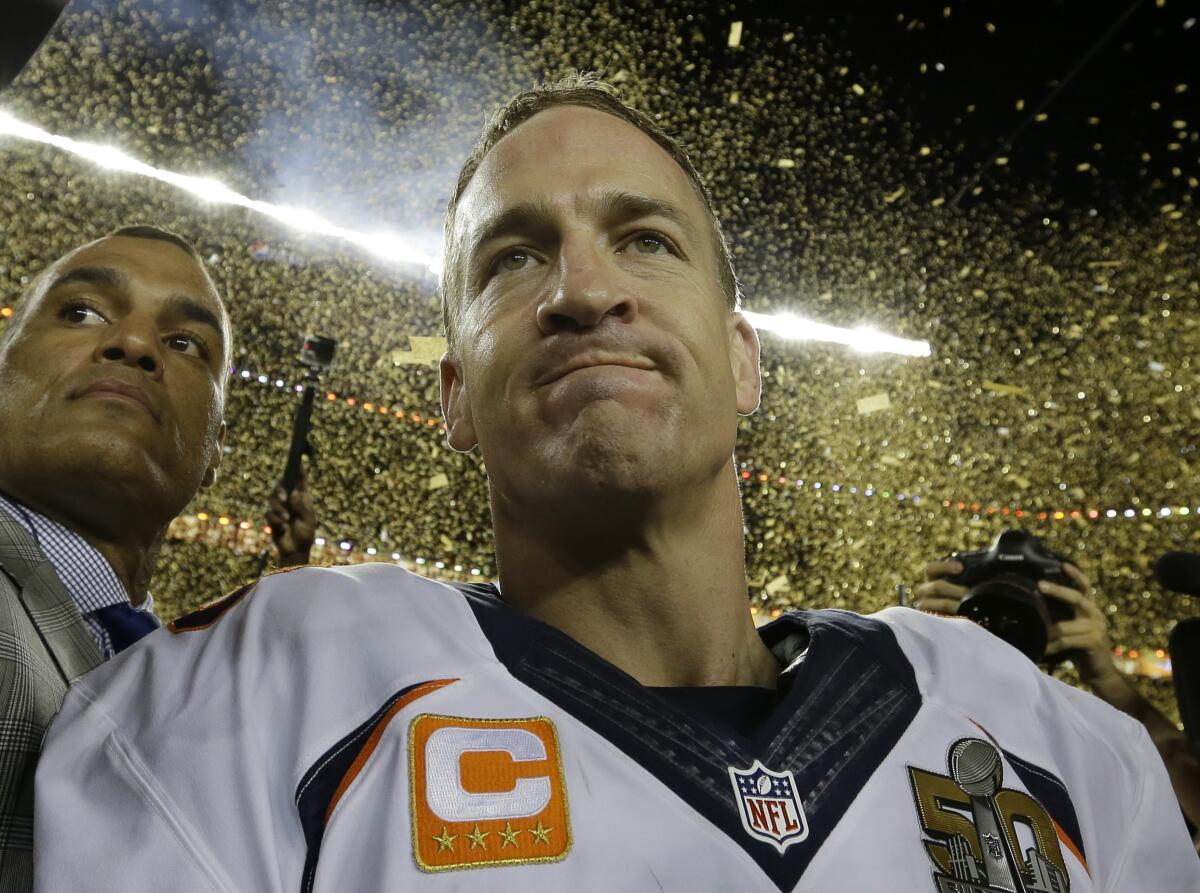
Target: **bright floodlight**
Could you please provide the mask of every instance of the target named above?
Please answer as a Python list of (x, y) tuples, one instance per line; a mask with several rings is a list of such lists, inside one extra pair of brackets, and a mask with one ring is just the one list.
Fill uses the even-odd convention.
[(920, 357), (930, 356), (931, 351), (928, 342), (905, 339), (883, 333), (868, 327), (844, 328), (813, 321), (788, 312), (772, 315), (746, 311), (741, 312), (756, 329), (772, 332), (786, 339), (830, 342), (846, 345), (858, 351), (871, 353), (884, 352)]
[(440, 267), (440, 261), (393, 234), (381, 233), (363, 233), (341, 227), (306, 209), (281, 206), (249, 198), (210, 178), (181, 174), (153, 167), (130, 156), (117, 148), (78, 140), (51, 133), (16, 118), (0, 109), (0, 135), (9, 135), (55, 147), (109, 169), (143, 175), (186, 191), (207, 202), (244, 207), (275, 219), (299, 231), (334, 237), (350, 242), (375, 255), (394, 262), (409, 263), (436, 269)]
[[(0, 133), (52, 146), (108, 169), (141, 175), (172, 185), (210, 203), (240, 206), (272, 218), (296, 230), (342, 239), (386, 260), (423, 266), (436, 276), (441, 273), (442, 259), (423, 252), (395, 233), (385, 232), (365, 233), (341, 227), (306, 209), (272, 204), (247, 197), (211, 178), (182, 174), (153, 167), (116, 148), (57, 135), (17, 119), (0, 108)], [(802, 318), (789, 313), (773, 315), (743, 311), (743, 315), (758, 329), (773, 332), (788, 339), (820, 341), (843, 344), (861, 352), (887, 352), (913, 356), (930, 356), (928, 342), (903, 339), (865, 327), (846, 329)]]

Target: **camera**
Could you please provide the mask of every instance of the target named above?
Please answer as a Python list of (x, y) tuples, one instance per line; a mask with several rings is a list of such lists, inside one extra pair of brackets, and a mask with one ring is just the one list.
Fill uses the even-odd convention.
[(327, 371), (332, 365), (337, 344), (336, 340), (321, 336), (320, 335), (305, 335), (298, 358), (301, 364), (318, 373)]
[(1044, 656), (1051, 625), (1072, 618), (1075, 609), (1058, 599), (1045, 597), (1037, 588), (1038, 581), (1045, 580), (1069, 586), (1074, 584), (1062, 568), (1068, 559), (1049, 551), (1037, 537), (1022, 530), (1006, 529), (984, 550), (952, 554), (947, 558), (962, 563), (963, 572), (947, 578), (950, 582), (970, 588), (958, 606), (957, 614), (972, 620), (1018, 649), (1032, 660), (1039, 662)]

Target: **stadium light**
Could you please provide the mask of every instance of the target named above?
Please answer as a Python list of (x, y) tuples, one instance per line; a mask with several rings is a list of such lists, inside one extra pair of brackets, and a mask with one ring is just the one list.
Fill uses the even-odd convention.
[(901, 338), (883, 333), (869, 327), (844, 328), (814, 321), (791, 313), (765, 314), (742, 310), (742, 314), (757, 330), (768, 331), (790, 340), (818, 341), (842, 344), (861, 352), (870, 353), (886, 352), (918, 357), (928, 357), (932, 353), (928, 342)]
[[(243, 195), (212, 178), (177, 173), (147, 164), (114, 147), (58, 135), (22, 121), (0, 108), (0, 134), (52, 146), (107, 169), (140, 175), (174, 186), (208, 203), (240, 206), (271, 218), (299, 231), (337, 238), (355, 245), (373, 255), (389, 261), (423, 266), (435, 276), (440, 274), (442, 260), (418, 249), (398, 234), (389, 232), (361, 232), (340, 226), (307, 209), (272, 204)], [(743, 311), (743, 315), (757, 329), (771, 332), (792, 340), (820, 341), (843, 344), (862, 352), (887, 352), (920, 357), (930, 356), (928, 342), (898, 338), (867, 327), (848, 329), (808, 320), (790, 313), (768, 314)]]
[(440, 260), (420, 250), (396, 234), (384, 232), (364, 233), (340, 226), (307, 209), (277, 205), (247, 197), (214, 179), (183, 174), (151, 166), (114, 147), (88, 142), (54, 134), (20, 120), (0, 108), (0, 135), (8, 135), (54, 147), (89, 161), (107, 169), (142, 175), (176, 187), (210, 203), (240, 206), (272, 218), (300, 231), (342, 239), (386, 260), (419, 265), (435, 271), (440, 268)]

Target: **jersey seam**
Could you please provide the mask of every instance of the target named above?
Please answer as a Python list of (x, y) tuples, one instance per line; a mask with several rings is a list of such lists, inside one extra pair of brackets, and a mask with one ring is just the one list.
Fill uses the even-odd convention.
[[(359, 731), (341, 746), (331, 753), (327, 754), (326, 758), (309, 771), (307, 779), (297, 792), (295, 799), (298, 803), (305, 792), (320, 774), (324, 767), (361, 738), (370, 733), (371, 727), (364, 722), (360, 726)], [(378, 708), (373, 714), (378, 712)]]
[[(317, 776), (318, 771), (309, 760), (320, 761), (322, 768), (328, 760), (321, 758), (327, 756), (331, 760), (335, 755), (328, 755), (329, 749), (336, 745), (340, 739), (335, 737), (323, 744), (319, 741), (307, 751), (311, 756), (307, 758), (302, 756), (300, 764), (309, 766), (300, 778), (293, 800), (296, 804), (305, 790)], [(404, 681), (414, 679), (414, 673), (408, 669), (383, 684), (398, 692), (406, 687)], [(378, 706), (372, 708), (368, 703), (360, 708), (366, 712), (356, 722), (353, 716), (347, 719), (343, 729), (353, 723), (356, 729), (381, 710)], [(442, 678), (452, 676), (451, 670), (447, 669)], [(414, 685), (426, 681), (418, 678)], [(328, 734), (337, 735), (336, 730)], [(344, 749), (339, 747), (339, 752)]]
[[(1138, 788), (1136, 800), (1138, 806), (1130, 826), (1134, 828), (1138, 827), (1138, 819), (1143, 813), (1146, 804), (1148, 772), (1137, 773)], [(1135, 835), (1126, 835), (1126, 845), (1121, 849), (1119, 857), (1114, 864), (1113, 879), (1119, 881), (1124, 875), (1127, 862), (1135, 841)], [(1115, 891), (1121, 888), (1117, 885), (1105, 885), (1106, 890)]]
[[(135, 791), (139, 790), (170, 831), (189, 858), (200, 870), (213, 889), (225, 893), (233, 893), (234, 888), (223, 881), (203, 857), (200, 848), (178, 819), (173, 816), (167, 806), (171, 799), (157, 787), (153, 774), (122, 735), (115, 721), (100, 704), (95, 693), (82, 684), (76, 684), (77, 693), (106, 721), (109, 728), (105, 737), (121, 760), (129, 778), (137, 783), (134, 787)], [(93, 717), (89, 722), (96, 724)]]

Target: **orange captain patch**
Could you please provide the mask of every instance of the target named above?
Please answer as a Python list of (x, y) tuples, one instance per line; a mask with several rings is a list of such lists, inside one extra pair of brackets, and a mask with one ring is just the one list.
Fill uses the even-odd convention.
[(556, 731), (552, 722), (546, 717), (493, 720), (422, 714), (413, 719), (409, 732), (409, 758), (414, 857), (421, 870), (434, 871), (495, 865), (559, 861), (565, 857), (571, 844), (567, 797)]

